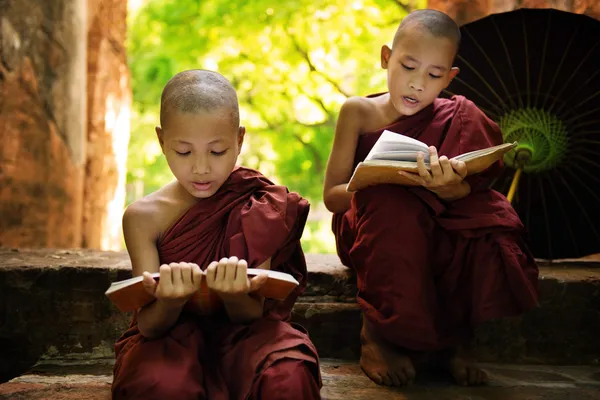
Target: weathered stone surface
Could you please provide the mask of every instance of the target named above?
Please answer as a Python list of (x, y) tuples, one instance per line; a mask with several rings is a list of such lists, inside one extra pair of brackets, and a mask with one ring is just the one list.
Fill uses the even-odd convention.
[(87, 124), (87, 157), (85, 169), (86, 176), (84, 184), (84, 202), (82, 214), (82, 247), (109, 250), (121, 249), (121, 220), (125, 198), (126, 163), (129, 137), (129, 124), (131, 101), (125, 44), (126, 26), (127, 2), (118, 0), (88, 0), (88, 18), (87, 97), (88, 101)]
[[(409, 388), (401, 389), (391, 389), (376, 385), (363, 374), (356, 362), (347, 362), (329, 359), (322, 359), (321, 370), (323, 381), (322, 398), (332, 400), (337, 399), (350, 400), (389, 399), (432, 400), (535, 400), (539, 399), (552, 400), (572, 399), (585, 400), (600, 399), (600, 381), (596, 378), (600, 373), (600, 367), (560, 367), (497, 365), (489, 364), (483, 366), (490, 376), (490, 386), (475, 388), (466, 388), (457, 386), (451, 383), (447, 376), (418, 372), (417, 383)], [(41, 370), (36, 368), (26, 375), (22, 376), (0, 386), (0, 399), (54, 399), (59, 400), (82, 399), (106, 399), (110, 398), (111, 365), (102, 362), (94, 373), (83, 372), (89, 369), (89, 365), (82, 365), (80, 372), (72, 372), (77, 370), (77, 365), (68, 365), (56, 364), (50, 369)]]
[(85, 7), (78, 0), (61, 0), (46, 2), (32, 0), (0, 1), (0, 26), (1, 40), (0, 57), (0, 187), (0, 246), (45, 247), (71, 247), (79, 245), (81, 225), (81, 208), (84, 153), (85, 114), (85, 41), (80, 40), (85, 34)]
[[(10, 378), (31, 366), (39, 357), (49, 362), (53, 360), (102, 359), (112, 357), (114, 341), (128, 325), (131, 316), (117, 311), (105, 297), (104, 292), (111, 282), (130, 277), (130, 265), (126, 252), (105, 252), (86, 250), (15, 250), (0, 250), (0, 331), (0, 378)], [(541, 307), (523, 317), (484, 324), (478, 331), (472, 346), (475, 354), (483, 361), (522, 363), (597, 363), (600, 356), (600, 282), (600, 262), (581, 261), (574, 267), (556, 262), (541, 267)], [(294, 309), (293, 319), (307, 328), (322, 357), (357, 359), (359, 352), (360, 311), (354, 299), (356, 291), (354, 275), (348, 269), (340, 265), (337, 257), (332, 255), (307, 255), (309, 270), (309, 287)]]

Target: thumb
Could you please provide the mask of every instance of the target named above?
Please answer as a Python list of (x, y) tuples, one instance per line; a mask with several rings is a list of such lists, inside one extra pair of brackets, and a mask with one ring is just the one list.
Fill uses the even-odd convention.
[(149, 294), (154, 295), (155, 295), (156, 289), (158, 284), (149, 272), (144, 272), (143, 275), (143, 279), (142, 284), (144, 288)]
[(263, 273), (258, 275), (254, 277), (250, 280), (250, 292), (253, 292), (258, 290), (266, 283), (268, 279), (268, 275)]

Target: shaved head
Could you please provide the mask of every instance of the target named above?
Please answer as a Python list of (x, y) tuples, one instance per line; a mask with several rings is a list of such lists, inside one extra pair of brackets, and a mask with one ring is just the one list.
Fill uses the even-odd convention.
[(179, 73), (169, 80), (162, 93), (160, 111), (160, 124), (164, 128), (171, 113), (196, 113), (201, 111), (209, 112), (226, 109), (230, 111), (233, 125), (239, 125), (239, 108), (237, 95), (231, 83), (219, 73), (206, 70), (187, 70)]
[(414, 27), (423, 29), (436, 37), (441, 37), (446, 38), (456, 44), (456, 51), (460, 47), (461, 35), (459, 27), (454, 20), (444, 13), (436, 10), (426, 9), (413, 11), (404, 18), (401, 23), (395, 34), (392, 47), (392, 52), (398, 41), (408, 28)]

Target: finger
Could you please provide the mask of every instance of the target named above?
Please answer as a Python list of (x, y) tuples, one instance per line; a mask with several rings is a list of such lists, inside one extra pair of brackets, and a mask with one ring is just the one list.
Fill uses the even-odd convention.
[(237, 257), (230, 257), (226, 264), (225, 279), (229, 282), (234, 282), (236, 279), (236, 273), (238, 262), (239, 261)]
[(253, 292), (258, 290), (264, 286), (268, 280), (268, 274), (265, 273), (257, 275), (250, 280), (250, 287), (249, 292)]
[(247, 262), (244, 260), (239, 260), (237, 263), (236, 277), (236, 281), (241, 283), (242, 282), (246, 282), (248, 281), (247, 270)]
[(176, 263), (171, 263), (173, 264), (170, 264), (171, 269), (172, 281), (174, 287), (179, 287), (183, 284), (182, 277), (181, 265)]
[(192, 264), (192, 281), (195, 288), (200, 288), (201, 286), (202, 278), (203, 276), (201, 268), (196, 264)]
[(158, 285), (156, 281), (149, 272), (144, 272), (143, 275), (143, 286), (144, 288), (149, 294), (154, 295), (156, 291), (157, 285)]
[(208, 283), (212, 284), (216, 281), (217, 275), (217, 268), (219, 264), (218, 262), (214, 261), (212, 262), (211, 262), (207, 268), (206, 273), (207, 284)]
[(433, 174), (433, 178), (440, 176), (440, 178), (443, 174), (443, 172), (439, 162), (439, 160), (436, 148), (434, 146), (430, 146), (429, 149), (429, 160), (431, 171), (432, 176)]
[(444, 183), (445, 182), (453, 182), (455, 179), (456, 175), (447, 157), (442, 155), (439, 159), (439, 163), (442, 173)]
[(227, 258), (222, 258), (219, 262), (217, 268), (216, 276), (215, 280), (219, 282), (223, 281), (225, 277), (226, 269), (227, 264), (228, 260)]
[(191, 285), (193, 284), (192, 277), (192, 264), (188, 263), (182, 263), (180, 268), (181, 268), (182, 283), (186, 285)]
[(454, 159), (452, 161), (451, 159), (451, 164), (454, 170), (460, 177), (464, 179), (467, 176), (468, 170), (466, 165), (465, 162)]
[(160, 274), (160, 281), (161, 291), (165, 292), (169, 292), (171, 291), (173, 286), (172, 273), (171, 268), (167, 265), (162, 265), (159, 270)]
[(417, 156), (417, 161), (418, 173), (425, 183), (429, 183), (432, 179), (432, 177), (425, 164), (424, 159), (424, 154), (420, 151)]

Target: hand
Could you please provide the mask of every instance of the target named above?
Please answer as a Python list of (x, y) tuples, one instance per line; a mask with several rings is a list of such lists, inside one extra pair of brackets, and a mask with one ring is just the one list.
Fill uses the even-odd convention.
[(183, 305), (200, 287), (202, 279), (202, 272), (200, 268), (197, 264), (189, 263), (173, 263), (160, 266), (160, 279), (157, 283), (148, 272), (144, 272), (143, 285), (147, 292), (153, 295), (159, 300), (165, 301), (177, 305)]
[(450, 193), (455, 193), (463, 183), (463, 179), (467, 176), (467, 168), (465, 163), (454, 159), (450, 160), (445, 156), (438, 157), (437, 151), (434, 146), (429, 147), (430, 165), (430, 171), (426, 168), (424, 160), (424, 154), (419, 151), (417, 158), (418, 174), (403, 171), (399, 171), (400, 174), (412, 180), (418, 184), (443, 197), (453, 197)]
[(240, 260), (236, 257), (222, 258), (219, 262), (214, 261), (207, 267), (206, 274), (207, 284), (209, 288), (217, 293), (222, 298), (234, 297), (247, 294), (255, 291), (261, 288), (267, 280), (266, 274), (258, 275), (248, 280), (247, 271), (247, 262), (244, 260)]

